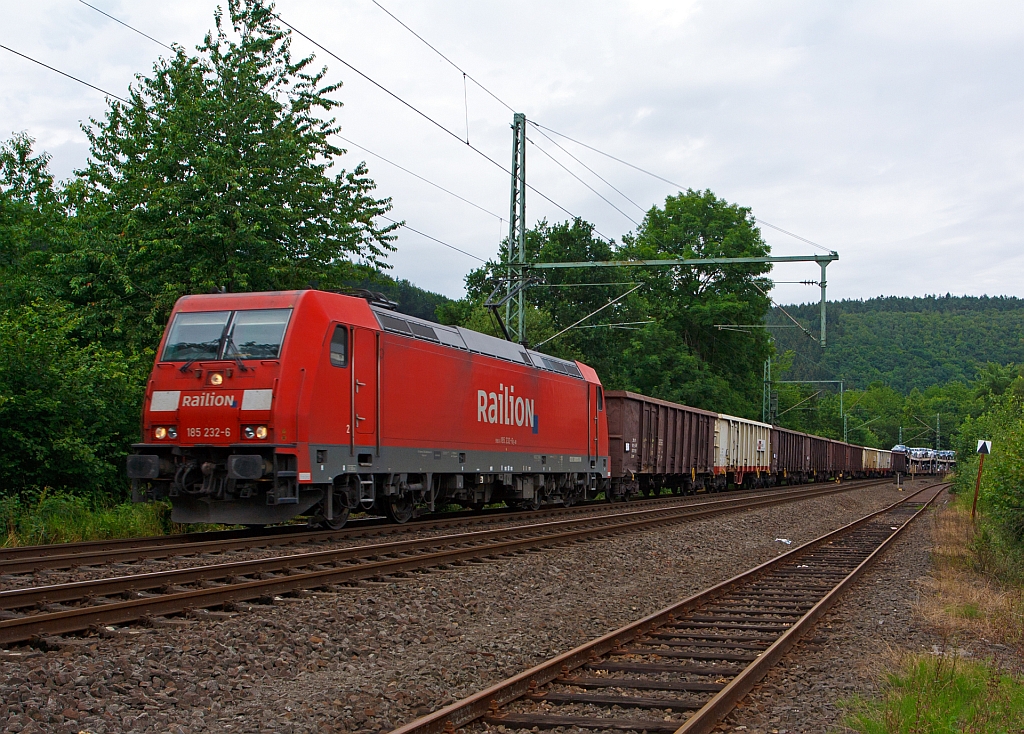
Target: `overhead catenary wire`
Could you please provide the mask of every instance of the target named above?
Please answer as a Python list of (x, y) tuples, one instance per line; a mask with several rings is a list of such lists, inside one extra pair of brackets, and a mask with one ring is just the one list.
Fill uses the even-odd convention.
[[(463, 75), (463, 80), (469, 79), (482, 90), (510, 111), (515, 112), (514, 108), (470, 75), (466, 71), (376, 0), (370, 0), (380, 9), (455, 69)], [(530, 143), (590, 190), (611, 206), (635, 225), (640, 226), (638, 222), (601, 194), (534, 142), (528, 138)], [(644, 212), (641, 207), (581, 161), (566, 150), (542, 131), (538, 130), (546, 138), (607, 185)], [(466, 111), (467, 145), (468, 143), (468, 100), (466, 106)], [(607, 241), (612, 242), (609, 238), (595, 229), (595, 233)], [(558, 205), (554, 204), (574, 219), (578, 218)], [(538, 193), (533, 187), (527, 184), (528, 189)]]
[(0, 43), (0, 48), (16, 55), (45, 68), (92, 89), (100, 92), (107, 96), (118, 100), (126, 104), (131, 104), (128, 100), (124, 98), (52, 66)]
[(534, 349), (539, 349), (553, 339), (556, 339), (561, 336), (574, 327), (578, 327), (591, 316), (595, 316), (609, 306), (613, 305), (621, 301), (639, 288), (643, 288), (644, 284), (641, 283), (638, 287), (632, 288), (621, 296), (615, 297), (596, 310), (589, 313), (579, 320), (572, 323), (564, 329), (553, 336), (549, 337), (535, 346)]
[(533, 144), (534, 148), (542, 153), (588, 189), (612, 207), (635, 225), (640, 227), (640, 223), (627, 214), (621, 209), (605, 197), (545, 150), (539, 146), (531, 139), (527, 135), (527, 141)]
[(515, 113), (515, 110), (503, 100), (476, 79), (470, 75), (453, 61), (391, 12), (376, 0), (371, 0), (374, 4), (395, 21), (463, 75), (464, 79), (468, 79), (487, 94), (510, 111)]
[(610, 188), (643, 213), (647, 213), (645, 209), (599, 174), (560, 144), (552, 138), (542, 129), (538, 126), (533, 121), (528, 119), (527, 122), (535, 127), (540, 134), (580, 165), (604, 183)]
[(439, 239), (414, 228), (403, 222), (395, 220), (383, 215), (378, 215), (383, 219), (399, 226), (453, 250), (486, 264), (486, 260)]
[(502, 222), (507, 221), (504, 217), (454, 192), (375, 152), (341, 135), (336, 135), (339, 139), (352, 146), (359, 149), (400, 170), (432, 186), (497, 219)]
[[(338, 138), (435, 187), (488, 214), (497, 218), (501, 222), (505, 222), (504, 218), (469, 200), (425, 178), (338, 134)], [(397, 221), (386, 216), (380, 215), (383, 219), (455, 251), (482, 262), (486, 263), (486, 260), (423, 232), (403, 222)], [(97, 90), (126, 104), (131, 104), (128, 100), (86, 82), (62, 71), (7, 47), (0, 45), (3, 48), (80, 83)], [(83, 0), (79, 2), (134, 32), (159, 45), (172, 51), (173, 48), (135, 27), (111, 15)]]
[(170, 51), (175, 52), (174, 48), (164, 43), (129, 24), (121, 20), (84, 0), (77, 0), (82, 4), (103, 15), (117, 23), (127, 28)]
[[(537, 122), (531, 121), (534, 126), (545, 130), (617, 162), (682, 190), (688, 188), (681, 184), (677, 183), (646, 169), (569, 136)], [(775, 225), (755, 216), (754, 219), (757, 223), (804, 242), (825, 252), (832, 252), (829, 248)]]
[[(59, 74), (120, 101), (126, 104), (131, 104), (128, 100), (47, 64), (8, 47), (0, 43), (0, 48), (8, 51)], [(486, 260), (414, 228), (403, 222), (400, 222), (380, 214), (381, 218), (453, 250), (484, 263)]]
[[(275, 18), (282, 24), (333, 58), (359, 76), (458, 141), (510, 176), (512, 172), (502, 164), (477, 147), (464, 140), (456, 133), (380, 83), (375, 80), (287, 21), (279, 14), (275, 14)], [(573, 219), (580, 219), (575, 214), (532, 185), (527, 182), (526, 187)], [(595, 229), (594, 232), (607, 241), (612, 242), (610, 238)]]
[[(464, 141), (459, 135), (376, 81), (282, 18), (280, 14), (275, 14), (275, 18), (285, 26), (333, 58), (370, 83), (454, 138), (497, 167), (507, 174), (511, 175), (510, 170), (478, 148), (469, 143), (468, 136), (468, 105), (467, 109), (467, 137)], [(86, 2), (79, 0), (83, 4), (111, 19), (138, 34), (166, 48), (170, 47), (142, 31)], [(532, 185), (527, 183), (527, 188), (554, 206), (573, 219), (578, 218), (575, 214)], [(466, 77), (493, 96), (495, 96), (467, 73)], [(610, 238), (595, 229), (594, 231), (605, 240), (611, 242)], [(82, 81), (56, 69), (52, 69), (77, 81)], [(129, 103), (116, 95), (110, 95), (124, 102)], [(96, 87), (92, 87), (100, 91), (105, 91)], [(382, 10), (387, 10), (380, 6)]]
[[(515, 109), (470, 75), (462, 68), (376, 0), (370, 0), (391, 18), (439, 56), (499, 103), (514, 113)], [(681, 190), (688, 188), (651, 171), (585, 143), (537, 122), (529, 120), (534, 126), (552, 133), (626, 166), (671, 185)], [(832, 252), (829, 248), (754, 216), (756, 222), (826, 252)], [(587, 166), (586, 168), (621, 195), (643, 211), (643, 209)], [(576, 159), (582, 165), (586, 166)]]

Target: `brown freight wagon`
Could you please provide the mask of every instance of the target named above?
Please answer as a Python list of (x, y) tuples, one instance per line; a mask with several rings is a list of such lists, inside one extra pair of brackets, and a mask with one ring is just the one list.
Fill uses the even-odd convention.
[(824, 481), (833, 473), (832, 456), (832, 442), (828, 439), (815, 436), (808, 436), (809, 440), (809, 447), (810, 463), (809, 468), (813, 478), (817, 481)]
[(849, 477), (863, 473), (863, 451), (861, 447), (835, 440), (831, 440), (832, 454), (831, 474), (836, 477), (843, 476)]
[(775, 478), (776, 483), (787, 483), (792, 484), (804, 482), (810, 474), (810, 465), (811, 461), (810, 444), (812, 437), (806, 434), (777, 426), (773, 426), (771, 433), (771, 471)]
[(623, 497), (642, 492), (646, 495), (668, 487), (675, 493), (692, 492), (704, 487), (713, 475), (715, 421), (718, 414), (624, 391), (605, 392), (611, 463), (612, 493), (615, 497)]

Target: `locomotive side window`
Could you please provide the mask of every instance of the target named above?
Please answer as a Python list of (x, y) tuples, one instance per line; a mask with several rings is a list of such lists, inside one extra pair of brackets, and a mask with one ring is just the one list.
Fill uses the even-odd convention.
[(176, 315), (171, 327), (162, 358), (162, 361), (213, 360), (218, 358), (221, 343), (231, 312), (227, 311), (180, 313)]
[(598, 386), (596, 389), (597, 401), (597, 407), (598, 411), (603, 411), (603, 392), (602, 387)]
[(336, 325), (331, 341), (330, 348), (330, 356), (331, 364), (338, 367), (346, 367), (348, 362), (348, 330), (346, 326)]
[(224, 345), (222, 358), (229, 359), (237, 357), (244, 359), (276, 359), (279, 355), (285, 332), (291, 313), (291, 309), (266, 309), (258, 310), (237, 311)]

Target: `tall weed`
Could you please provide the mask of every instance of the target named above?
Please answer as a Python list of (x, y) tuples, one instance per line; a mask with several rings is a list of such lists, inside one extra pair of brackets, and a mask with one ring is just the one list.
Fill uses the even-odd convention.
[(28, 501), (13, 497), (0, 497), (0, 520), (3, 524), (4, 534), (3, 543), (5, 547), (59, 543), (104, 539), (148, 536), (167, 534), (171, 528), (169, 506), (163, 503), (134, 504), (129, 502), (112, 505), (105, 505), (86, 498), (61, 492), (55, 493), (43, 492), (36, 500)]

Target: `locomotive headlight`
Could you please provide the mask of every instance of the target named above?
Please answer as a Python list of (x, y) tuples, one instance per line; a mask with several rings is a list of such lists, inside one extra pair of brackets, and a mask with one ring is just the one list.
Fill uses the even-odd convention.
[(167, 428), (167, 434), (168, 438), (172, 440), (176, 439), (178, 435), (176, 428), (172, 426)]
[(268, 430), (267, 426), (258, 426), (255, 431), (256, 439), (266, 439), (268, 435)]
[(256, 432), (253, 426), (245, 426), (243, 429), (243, 434), (246, 439), (252, 439), (256, 437)]
[(154, 431), (155, 438), (161, 440), (167, 438), (167, 429), (164, 427), (157, 427)]
[(224, 378), (222, 373), (215, 372), (211, 374), (209, 380), (210, 384), (214, 386), (220, 386), (223, 382)]

